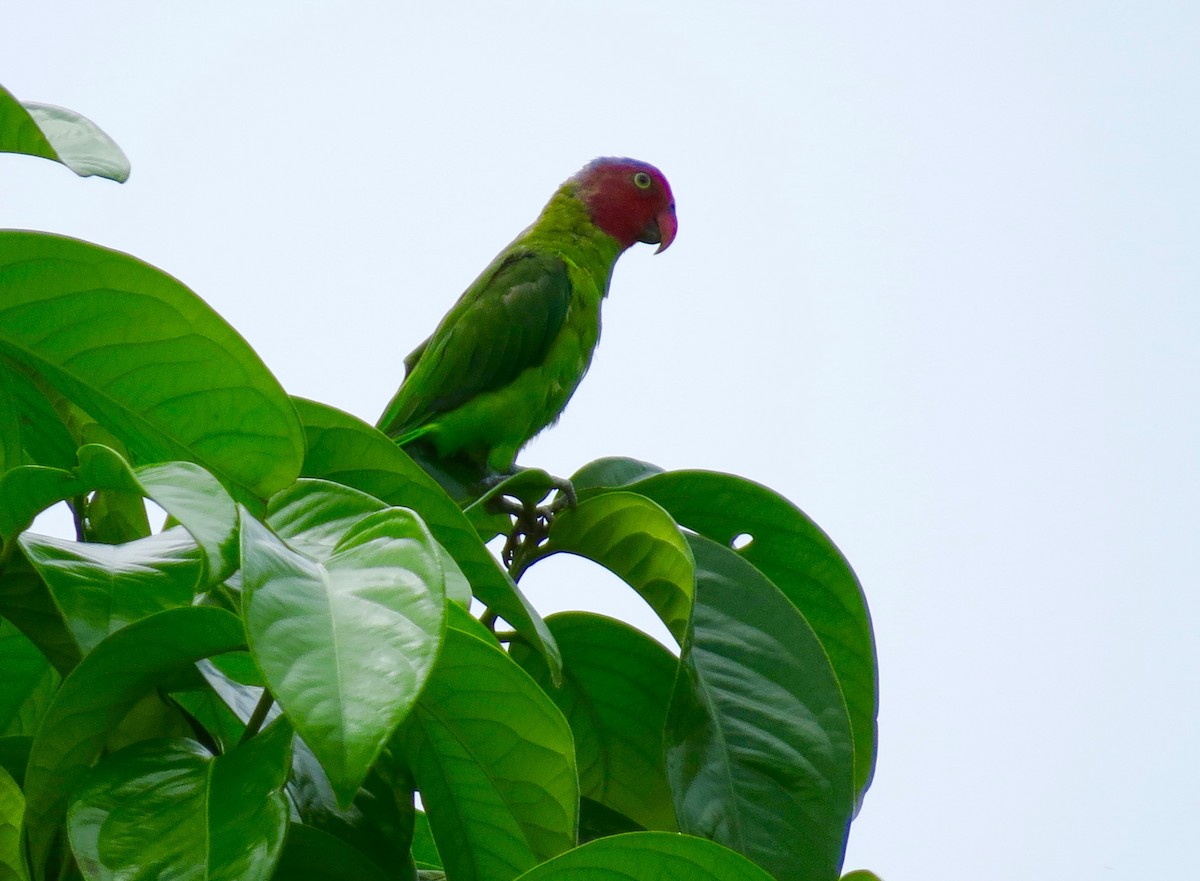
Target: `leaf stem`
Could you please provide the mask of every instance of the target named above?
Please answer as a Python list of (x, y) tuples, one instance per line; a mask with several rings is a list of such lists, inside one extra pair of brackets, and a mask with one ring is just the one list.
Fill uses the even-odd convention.
[(251, 716), (247, 722), (242, 736), (239, 741), (239, 745), (245, 743), (259, 732), (274, 702), (274, 697), (268, 688), (264, 687), (262, 694)]

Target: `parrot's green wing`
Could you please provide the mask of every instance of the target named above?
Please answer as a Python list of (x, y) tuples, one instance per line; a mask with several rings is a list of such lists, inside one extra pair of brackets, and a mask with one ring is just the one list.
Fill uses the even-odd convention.
[(433, 334), (405, 360), (408, 376), (380, 419), (378, 428), (402, 443), (439, 413), (450, 411), (478, 395), (505, 387), (525, 370), (543, 363), (564, 322), (573, 294), (567, 263), (558, 255), (520, 249), (506, 256), (472, 285)]

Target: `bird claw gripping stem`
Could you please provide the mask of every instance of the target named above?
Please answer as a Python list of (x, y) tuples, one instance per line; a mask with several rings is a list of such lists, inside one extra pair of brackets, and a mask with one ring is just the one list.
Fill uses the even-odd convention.
[(547, 539), (554, 520), (563, 510), (572, 509), (577, 506), (577, 496), (570, 480), (552, 476), (551, 480), (555, 493), (548, 504), (536, 504), (510, 496), (501, 496), (492, 502), (497, 509), (513, 517), (513, 523), (501, 553), (502, 561), (514, 579), (518, 579), (531, 562), (538, 549)]

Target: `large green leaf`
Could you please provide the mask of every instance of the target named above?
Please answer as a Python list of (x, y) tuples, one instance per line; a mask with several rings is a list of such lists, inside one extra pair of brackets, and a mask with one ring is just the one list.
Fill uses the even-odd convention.
[(663, 734), (676, 671), (676, 659), (654, 639), (620, 621), (589, 613), (577, 612), (554, 615), (546, 620), (564, 656), (563, 685), (555, 689), (544, 666), (527, 647), (514, 643), (510, 654), (538, 681), (566, 716), (574, 737), (581, 795), (624, 815), (644, 828), (675, 831), (677, 827), (666, 770)]
[(73, 635), (85, 654), (106, 637), (129, 624), (166, 609), (189, 606), (203, 571), (203, 558), (194, 541), (181, 527), (121, 545), (78, 542), (26, 533), (19, 538), (20, 547), (46, 584)]
[(662, 832), (634, 832), (594, 841), (572, 850), (521, 875), (517, 881), (650, 881), (772, 881), (771, 876), (742, 856), (713, 842), (688, 836)]
[(68, 836), (81, 871), (91, 881), (156, 881), (165, 877), (185, 881), (249, 881), (270, 878), (283, 846), (289, 811), (282, 788), (287, 775), (292, 731), (284, 722), (278, 722), (228, 754), (216, 757), (192, 740), (159, 740), (136, 744), (102, 759), (88, 774), (68, 809)]
[(309, 826), (294, 823), (289, 827), (282, 857), (272, 877), (276, 881), (379, 881), (392, 881), (400, 876), (387, 874), (361, 853), (337, 837)]
[(471, 523), (454, 502), (405, 452), (378, 430), (348, 414), (322, 404), (295, 397), (294, 401), (307, 437), (307, 451), (303, 468), (304, 476), (323, 478), (357, 488), (393, 505), (408, 507), (418, 512), (440, 544), (453, 557), (476, 597), (510, 624), (525, 640), (538, 648), (557, 677), (561, 671), (561, 657), (541, 617), (482, 542)]
[(6, 444), (19, 444), (22, 455), (8, 462), (7, 468), (24, 463), (33, 463), (63, 468), (73, 467), (78, 445), (46, 394), (38, 386), (30, 370), (0, 353), (0, 389), (3, 393), (6, 426), (5, 431), (11, 433), (15, 429), (20, 433), (16, 438), (8, 437)]
[(123, 442), (138, 463), (190, 460), (262, 499), (295, 480), (303, 457), (303, 437), (293, 407), (281, 387), (242, 338), (190, 290), (171, 277), (130, 256), (81, 241), (42, 233), (0, 231), (0, 352), (34, 370)]
[(27, 802), (26, 823), (31, 863), (40, 878), (70, 796), (102, 750), (110, 732), (152, 687), (195, 672), (195, 660), (245, 647), (241, 621), (229, 612), (211, 607), (191, 607), (164, 611), (126, 627), (102, 642), (81, 661), (60, 687), (33, 742), (25, 782)]
[(511, 877), (573, 846), (576, 834), (578, 790), (571, 731), (561, 713), (534, 681), (497, 646), (451, 628), (437, 667), (408, 722), (398, 735), (414, 774), (436, 843), (449, 876), (459, 881), (491, 881)]
[(52, 105), (29, 102), (20, 103), (6, 90), (0, 87), (0, 152), (22, 153), (60, 162), (82, 177), (96, 175), (123, 183), (128, 177), (130, 170), (129, 161), (118, 145), (94, 123), (76, 112)]
[(16, 542), (10, 546), (8, 559), (0, 570), (0, 614), (15, 625), (33, 642), (59, 673), (64, 675), (74, 668), (83, 653), (63, 614), (56, 604), (45, 582), (27, 559)]
[(854, 807), (853, 746), (850, 725), (838, 683), (820, 642), (800, 613), (768, 579), (731, 549), (698, 535), (689, 535), (696, 562), (696, 602), (691, 631), (686, 642), (668, 720), (667, 762), (681, 830), (715, 840), (750, 857), (782, 881), (831, 881), (837, 876)]
[[(252, 654), (279, 704), (320, 761), (343, 805), (352, 799), (387, 739), (411, 708), (429, 674), (441, 646), (445, 615), (443, 575), (435, 542), (419, 518), (409, 510), (392, 508), (355, 518), (326, 555), (314, 542), (307, 543), (308, 554), (294, 550), (246, 513), (242, 518), (242, 571), (246, 628)], [(360, 494), (331, 483), (309, 480), (294, 494), (309, 497), (314, 505), (300, 505), (301, 514), (320, 531), (322, 519), (336, 519), (346, 506), (358, 509)], [(328, 517), (314, 516), (314, 506), (324, 506)], [(277, 508), (271, 519), (278, 526), (281, 514)]]
[(0, 881), (27, 881), (28, 875), (21, 845), (21, 831), (25, 805), (24, 796), (16, 782), (4, 769), (0, 767)]
[(336, 838), (373, 865), (375, 869), (395, 877), (401, 876), (409, 862), (409, 844), (415, 812), (412, 785), (402, 760), (397, 757), (391, 744), (385, 747), (350, 804), (345, 807), (341, 806), (326, 773), (304, 741), (297, 738), (293, 754), (293, 767), (287, 790), (305, 828), (313, 828)]
[(699, 471), (677, 471), (649, 477), (626, 487), (650, 498), (665, 508), (679, 524), (731, 548), (771, 580), (800, 611), (820, 639), (838, 677), (852, 721), (855, 745), (855, 786), (859, 801), (871, 781), (876, 756), (878, 695), (877, 666), (872, 629), (864, 594), (850, 566), (827, 535), (792, 503), (762, 485), (732, 475)]
[(593, 560), (611, 571), (635, 589), (655, 611), (676, 638), (682, 642), (691, 613), (694, 572), (690, 551), (674, 520), (660, 506), (638, 494), (616, 491), (583, 500), (575, 508), (562, 511), (554, 520), (548, 541), (539, 550), (540, 557), (559, 552), (570, 552)]
[(107, 490), (151, 499), (181, 523), (203, 551), (205, 566), (205, 583), (214, 583), (227, 577), (238, 566), (236, 504), (217, 480), (200, 466), (187, 462), (172, 462), (132, 468), (118, 452), (100, 444), (88, 444), (78, 450), (79, 465), (71, 471), (36, 465), (19, 466), (0, 477), (0, 538), (11, 537), (26, 528), (37, 514), (56, 502), (96, 490)]
[(43, 716), (60, 681), (60, 677), (39, 650), (10, 622), (0, 619), (0, 670), (4, 671), (0, 681), (0, 736), (32, 734)]
[[(0, 475), (7, 471), (24, 463), (23, 436), (20, 418), (20, 405), (16, 396), (17, 392), (13, 375), (0, 358)], [(0, 539), (5, 533), (0, 529)]]

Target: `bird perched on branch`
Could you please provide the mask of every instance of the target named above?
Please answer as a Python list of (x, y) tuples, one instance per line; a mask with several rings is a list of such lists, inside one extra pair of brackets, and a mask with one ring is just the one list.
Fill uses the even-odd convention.
[(401, 446), (426, 451), (442, 462), (453, 462), (484, 478), (512, 473), (519, 450), (544, 428), (556, 422), (587, 370), (600, 333), (601, 308), (617, 258), (636, 242), (658, 244), (658, 253), (670, 246), (677, 232), (674, 198), (667, 180), (655, 166), (628, 158), (597, 158), (560, 186), (535, 222), (504, 249), (462, 295), (429, 338), (405, 359), (406, 377), (377, 424)]

